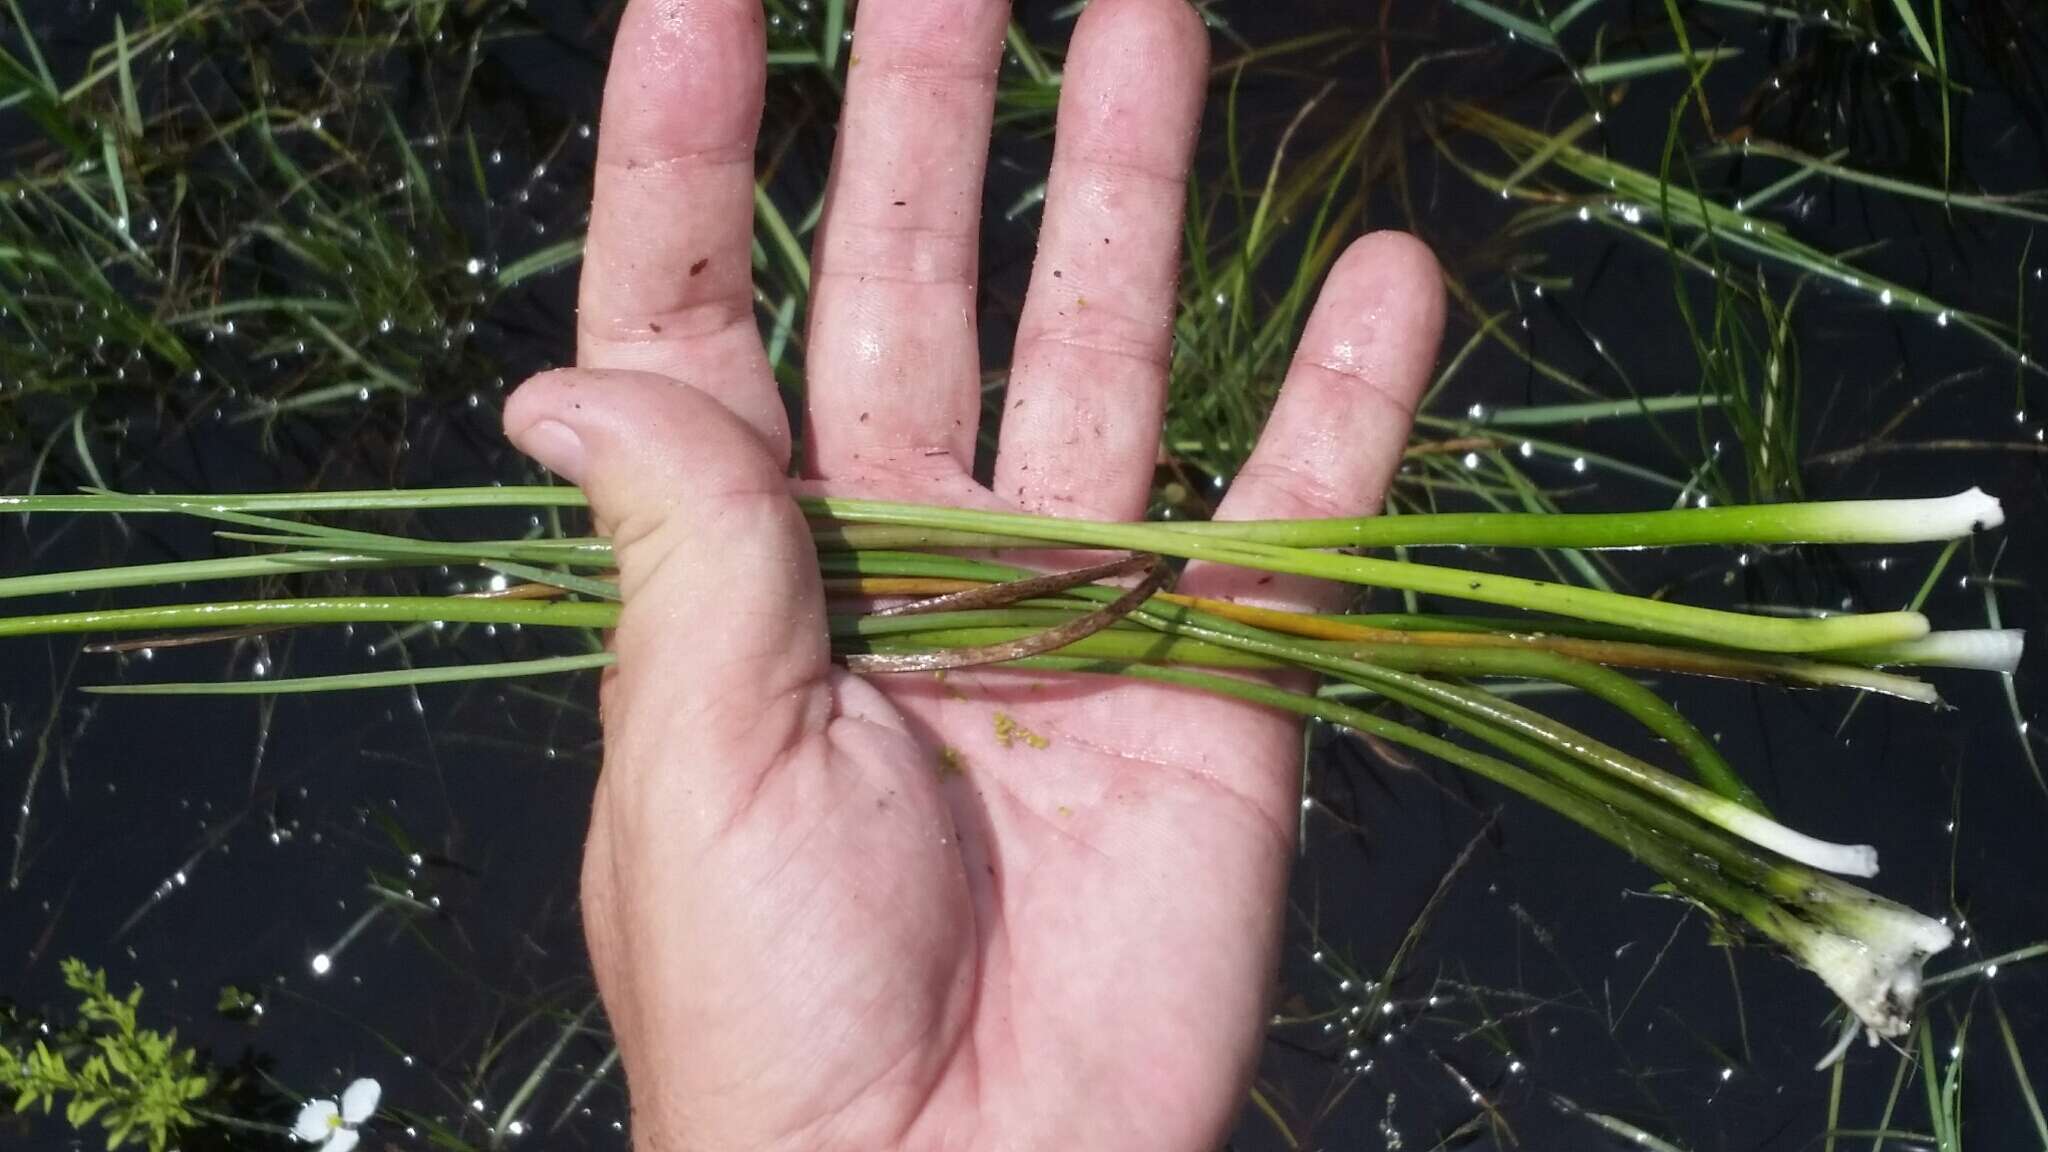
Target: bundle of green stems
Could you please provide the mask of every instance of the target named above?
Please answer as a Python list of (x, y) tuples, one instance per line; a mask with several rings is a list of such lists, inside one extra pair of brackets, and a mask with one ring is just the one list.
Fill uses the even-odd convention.
[[(1948, 927), (1839, 878), (1877, 873), (1874, 847), (1821, 841), (1778, 822), (1708, 738), (1632, 673), (1700, 675), (1797, 686), (1843, 688), (1936, 703), (1933, 687), (1899, 669), (1930, 665), (2010, 672), (2021, 655), (2016, 631), (1934, 631), (1919, 612), (1756, 615), (1356, 553), (1398, 547), (1626, 549), (1693, 545), (1894, 544), (1951, 540), (2001, 523), (1998, 502), (1975, 490), (1940, 499), (1733, 506), (1597, 515), (1470, 513), (1311, 521), (1104, 523), (860, 500), (807, 499), (837, 657), (855, 670), (883, 676), (994, 666), (1054, 674), (1126, 676), (1253, 702), (1426, 754), (1537, 801), (1623, 849), (1731, 930), (1743, 926), (1819, 975), (1849, 1008), (1837, 1056), (1860, 1025), (1874, 1041), (1909, 1031), (1925, 960), (1951, 943)], [(399, 568), (463, 566), (491, 573), (485, 592), (437, 596), (343, 595), (111, 607), (0, 617), (0, 638), (57, 633), (145, 633), (98, 646), (113, 650), (229, 638), (314, 625), (516, 624), (593, 632), (616, 624), (620, 607), (609, 542), (596, 536), (444, 541), (372, 532), (309, 519), (309, 514), (581, 506), (581, 493), (562, 487), (493, 487), (235, 496), (86, 495), (0, 497), (0, 513), (188, 514), (224, 524), (219, 537), (263, 550), (221, 558), (0, 578), (0, 599)], [(1513, 610), (1513, 614), (1402, 613), (1311, 615), (1180, 596), (1169, 592), (1173, 560), (1207, 561)], [(605, 666), (614, 658), (593, 644), (586, 653), (507, 662), (211, 683), (126, 683), (91, 690), (119, 694), (264, 694), (365, 689), (559, 673)], [(1499, 681), (1544, 681), (1586, 692), (1659, 737), (1682, 770), (1656, 765), (1496, 692)], [(1298, 692), (1259, 672), (1312, 670), (1323, 687)], [(1041, 550), (1057, 550), (1056, 572), (1021, 565)]]

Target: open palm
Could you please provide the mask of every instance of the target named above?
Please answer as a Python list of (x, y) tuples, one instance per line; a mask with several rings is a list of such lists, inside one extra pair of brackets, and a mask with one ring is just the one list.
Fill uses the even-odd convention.
[[(506, 428), (522, 449), (584, 487), (619, 548), (625, 605), (603, 702), (606, 746), (584, 869), (585, 916), (597, 975), (626, 1060), (640, 1148), (1206, 1148), (1227, 1132), (1255, 1062), (1275, 960), (1299, 789), (1297, 725), (1246, 706), (1164, 688), (1006, 672), (859, 679), (831, 667), (815, 560), (786, 475), (791, 436), (753, 321), (748, 246), (765, 55), (759, 0), (632, 0), (612, 61), (581, 301), (579, 368), (530, 381), (509, 405)], [(833, 182), (816, 244), (804, 487), (844, 494), (1115, 519), (1142, 515), (1158, 447), (1179, 259), (1183, 192), (1207, 73), (1206, 32), (1183, 0), (1095, 0), (1079, 24), (1068, 61), (1042, 236), (1011, 371), (992, 490), (970, 478), (979, 402), (975, 302), (979, 200), (1007, 7), (989, 0), (868, 0), (859, 7)], [(1231, 517), (1358, 514), (1374, 508), (1397, 459), (1440, 332), (1441, 292), (1429, 254), (1406, 237), (1382, 234), (1358, 242), (1331, 273), (1263, 439), (1221, 511)], [(1328, 605), (1329, 591), (1270, 577), (1196, 567), (1183, 589), (1300, 608)]]

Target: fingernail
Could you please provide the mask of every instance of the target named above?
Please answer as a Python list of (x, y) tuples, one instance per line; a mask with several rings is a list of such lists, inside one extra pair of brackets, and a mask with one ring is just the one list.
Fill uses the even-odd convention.
[(581, 483), (586, 461), (586, 449), (581, 437), (567, 425), (553, 420), (541, 420), (530, 426), (516, 438), (518, 447), (548, 470), (571, 483)]

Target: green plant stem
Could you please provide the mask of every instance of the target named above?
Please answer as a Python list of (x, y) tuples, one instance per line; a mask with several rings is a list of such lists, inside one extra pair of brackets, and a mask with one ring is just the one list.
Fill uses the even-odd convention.
[(1484, 723), (1504, 727), (1563, 750), (1591, 768), (1637, 789), (1654, 793), (1735, 834), (1828, 870), (1868, 876), (1876, 870), (1875, 853), (1866, 847), (1832, 844), (1812, 839), (1765, 818), (1743, 804), (1695, 785), (1529, 710), (1479, 690), (1457, 688), (1421, 677), (1291, 644), (1289, 639), (1216, 618), (1204, 619), (1177, 605), (1164, 609), (1145, 608), (1131, 614), (1129, 619), (1220, 645), (1271, 656), (1367, 687), (1425, 712), (1443, 708)]
[(1620, 513), (1439, 513), (1318, 520), (1173, 523), (1171, 528), (1243, 542), (1302, 548), (1380, 548), (1400, 546), (1615, 549), (1703, 545), (1848, 544), (1910, 543), (1948, 540), (2003, 523), (1996, 501), (1966, 493), (1946, 498), (1717, 506)]
[(90, 610), (0, 619), (0, 638), (43, 634), (254, 627), (292, 627), (323, 624), (406, 623), (489, 623), (593, 629), (614, 627), (620, 610), (618, 604), (583, 601), (543, 601), (480, 597), (335, 597), (246, 601)]
[[(1875, 869), (1874, 853), (1860, 846), (1833, 845), (1811, 839), (1757, 815), (1742, 783), (1716, 754), (1705, 763), (1711, 779), (1741, 800), (1707, 791), (1537, 713), (1477, 689), (1457, 687), (1340, 654), (1362, 646), (1305, 642), (1207, 615), (1183, 606), (1156, 602), (1130, 614), (1129, 621), (1270, 659), (1279, 664), (1310, 668), (1368, 688), (1444, 722), (1467, 728), (1479, 723), (1558, 750), (1608, 779), (1586, 779), (1580, 771), (1546, 756), (1539, 761), (1578, 786), (1619, 807), (1646, 802), (1645, 792), (1677, 805), (1730, 832), (1829, 869), (1866, 875)], [(1418, 666), (1464, 674), (1500, 674), (1548, 678), (1574, 675), (1567, 660), (1542, 653), (1415, 650), (1399, 646), (1375, 646), (1370, 650)], [(1643, 711), (1638, 698), (1619, 693), (1617, 703), (1659, 732), (1674, 733), (1694, 750), (1711, 746), (1674, 711)], [(943, 614), (883, 626), (896, 635), (913, 631), (918, 620), (944, 622)], [(1090, 587), (1071, 590), (1079, 598), (1098, 600), (1112, 590)], [(1008, 622), (1012, 617), (980, 616), (975, 623)]]
[[(1871, 650), (1856, 650), (1856, 663), (1839, 663), (1850, 653), (1830, 651), (1828, 662), (1760, 653), (1740, 653), (1686, 645), (1681, 638), (1659, 638), (1651, 644), (1637, 634), (1605, 627), (1577, 629), (1568, 626), (1575, 622), (1544, 622), (1541, 631), (1499, 631), (1506, 622), (1498, 618), (1437, 618), (1445, 620), (1473, 619), (1471, 626), (1439, 626), (1426, 617), (1324, 616), (1323, 620), (1425, 636), (1440, 631), (1471, 637), (1473, 643), (1489, 647), (1522, 647), (1549, 651), (1603, 667), (1777, 683), (1795, 686), (1856, 688), (1928, 704), (1940, 703), (1939, 696), (1925, 683), (1911, 677), (1873, 670), (1859, 665)], [(1923, 639), (1933, 639), (1945, 633), (1931, 633)]]
[[(801, 502), (812, 515), (836, 522), (876, 523), (1096, 547), (1110, 547), (1470, 600), (1692, 638), (1725, 647), (1782, 653), (1885, 644), (1925, 635), (1928, 622), (1917, 613), (1902, 612), (1792, 619), (1762, 617), (1640, 599), (1606, 591), (1422, 565), (1220, 538), (1225, 529), (1152, 524), (1110, 524), (867, 501), (812, 498)], [(273, 511), (569, 504), (580, 501), (581, 493), (560, 488), (485, 488), (403, 493), (382, 492), (224, 498), (103, 495), (92, 497), (0, 497), (0, 510), (175, 511), (303, 532), (337, 547), (384, 555), (420, 554), (432, 546), (373, 534), (263, 520), (247, 511), (255, 507)], [(1498, 521), (1526, 541), (1532, 525), (1559, 524), (1572, 518), (1503, 513)], [(568, 559), (547, 547), (505, 557), (544, 564)], [(575, 561), (596, 564), (599, 550), (577, 542)], [(1404, 516), (1364, 522), (1404, 528), (1425, 518)], [(1725, 531), (1730, 509), (1699, 509), (1654, 515), (1722, 514)], [(1939, 504), (1989, 500), (1967, 494)], [(477, 545), (452, 545), (443, 554), (458, 554)]]
[[(1787, 894), (1798, 894), (1810, 873), (1795, 865), (1708, 836), (1699, 842), (1713, 844), (1729, 853), (1724, 857), (1702, 851), (1696, 856), (1679, 845), (1696, 841), (1690, 835), (1678, 839), (1633, 822), (1597, 801), (1561, 783), (1499, 759), (1335, 700), (1292, 692), (1268, 684), (1185, 669), (1045, 655), (1015, 662), (1018, 668), (1117, 675), (1177, 685), (1250, 702), (1338, 725), (1437, 758), (1532, 799), (1617, 845), (1710, 906), (1735, 912), (1775, 939), (1788, 927), (1788, 919), (1765, 892), (1728, 878), (1737, 875), (1756, 877)], [(1655, 805), (1664, 809), (1664, 824), (1674, 828), (1690, 818), (1666, 805)]]
[(390, 688), (551, 675), (604, 668), (616, 663), (616, 655), (608, 651), (578, 655), (537, 659), (306, 677), (232, 681), (177, 683), (143, 683), (87, 686), (83, 690), (93, 694), (131, 696), (258, 696)]
[(1569, 684), (1623, 711), (1670, 744), (1691, 766), (1703, 784), (1720, 795), (1761, 813), (1768, 812), (1761, 800), (1705, 736), (1664, 699), (1627, 676), (1597, 664), (1541, 650), (1507, 648), (1475, 649), (1433, 649), (1394, 644), (1328, 643), (1333, 650), (1380, 667), (1461, 677), (1500, 676)]
[(253, 578), (319, 572), (331, 572), (394, 567), (404, 562), (396, 559), (339, 552), (301, 551), (253, 556), (124, 566), (0, 578), (0, 599), (62, 594), (105, 589), (161, 586), (185, 582)]
[(1594, 589), (1403, 562), (1209, 538), (1174, 527), (1145, 524), (1110, 524), (1010, 514), (929, 508), (872, 501), (804, 500), (807, 511), (850, 523), (898, 523), (921, 527), (1000, 533), (1083, 546), (1145, 552), (1494, 604), (1693, 638), (1733, 648), (1777, 652), (1804, 652), (1913, 639), (1929, 631), (1924, 615), (1902, 612), (1807, 618), (1769, 618), (1648, 600)]
[[(1286, 658), (1168, 633), (1172, 647), (1135, 638), (1136, 623), (1103, 634), (1098, 643), (1062, 648), (1062, 654), (1223, 667), (1298, 667), (1301, 651), (1318, 652), (1401, 672), (1459, 677), (1503, 677), (1549, 681), (1571, 685), (1618, 708), (1671, 744), (1712, 791), (1761, 813), (1767, 809), (1705, 736), (1669, 703), (1627, 677), (1597, 665), (1543, 651), (1511, 648), (1449, 649), (1407, 645), (1305, 640), (1266, 632), (1261, 638), (1274, 648), (1291, 643), (1293, 650)], [(1011, 609), (878, 618), (837, 616), (832, 623), (833, 635), (872, 639), (910, 635), (931, 646), (976, 646), (1012, 640), (1071, 618), (1070, 611), (1021, 607)], [(1164, 619), (1223, 625), (1229, 623), (1195, 610), (1161, 603), (1153, 609)]]
[[(1998, 502), (1974, 489), (1950, 497), (1723, 506), (1616, 513), (1435, 513), (1398, 516), (1274, 521), (1154, 523), (1145, 526), (1255, 543), (1301, 548), (1445, 546), (1601, 549), (1701, 545), (1762, 545), (1788, 543), (1877, 544), (1946, 540), (2003, 522)], [(399, 511), (487, 507), (581, 507), (586, 503), (579, 489), (560, 486), (497, 486), (208, 496), (101, 493), (73, 496), (0, 496), (0, 512), (274, 512)], [(811, 515), (846, 524), (820, 526), (827, 533), (861, 523), (957, 530), (983, 541), (1007, 538), (1053, 541), (1043, 530), (1019, 531), (1026, 524), (1129, 526), (863, 500), (808, 498), (800, 501)], [(937, 522), (943, 513), (955, 513), (952, 525)], [(959, 516), (981, 522), (979, 526), (961, 526)]]

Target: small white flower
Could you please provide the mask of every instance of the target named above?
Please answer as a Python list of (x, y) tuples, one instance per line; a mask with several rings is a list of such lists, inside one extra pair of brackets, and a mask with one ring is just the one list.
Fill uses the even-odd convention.
[(360, 1138), (359, 1127), (370, 1119), (375, 1112), (381, 1095), (381, 1087), (375, 1079), (363, 1078), (348, 1084), (338, 1101), (325, 1098), (310, 1100), (300, 1110), (292, 1133), (299, 1141), (320, 1143), (320, 1152), (352, 1152)]

